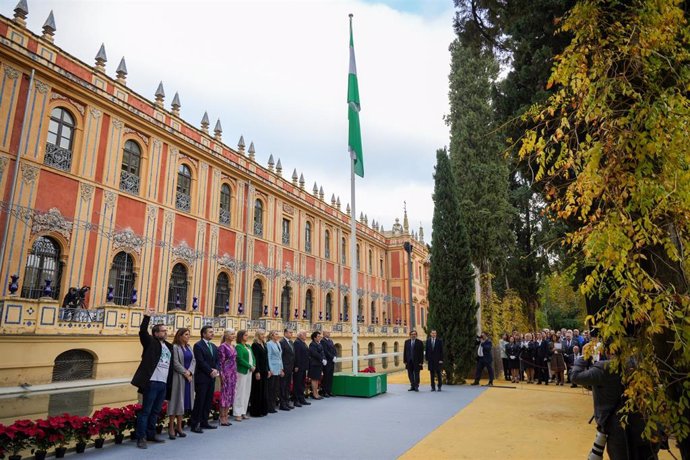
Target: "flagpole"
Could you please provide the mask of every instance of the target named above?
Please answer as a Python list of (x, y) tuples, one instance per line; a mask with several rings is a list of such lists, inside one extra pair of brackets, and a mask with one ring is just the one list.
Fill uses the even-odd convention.
[[(351, 229), (350, 246), (350, 255), (351, 267), (350, 276), (351, 298), (351, 310), (352, 346), (352, 355), (353, 359), (352, 366), (352, 371), (355, 376), (358, 372), (359, 351), (358, 348), (358, 328), (357, 317), (359, 313), (358, 306), (358, 277), (356, 235), (356, 220), (355, 191), (355, 169), (356, 153), (350, 148), (351, 182), (351, 206), (350, 225)], [(350, 25), (350, 31), (352, 31), (352, 22), (353, 14), (349, 13)]]

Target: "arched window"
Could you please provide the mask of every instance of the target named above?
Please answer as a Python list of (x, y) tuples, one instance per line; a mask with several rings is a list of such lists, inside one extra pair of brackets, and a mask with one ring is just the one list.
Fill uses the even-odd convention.
[(311, 322), (313, 319), (312, 313), (313, 307), (313, 300), (311, 288), (306, 291), (305, 300), (306, 320)]
[(25, 268), (24, 281), (22, 287), (22, 297), (26, 298), (37, 299), (43, 296), (45, 285), (45, 280), (51, 280), (52, 296), (53, 299), (58, 299), (59, 296), (62, 266), (60, 260), (60, 247), (56, 241), (49, 237), (39, 237), (33, 244), (28, 256)]
[(257, 199), (255, 202), (254, 213), (254, 234), (258, 236), (263, 236), (263, 205), (262, 201)]
[(356, 246), (356, 266), (357, 270), (360, 270), (360, 246), (358, 243)]
[(291, 317), (291, 288), (288, 281), (282, 289), (281, 300), (281, 316), (284, 321), (290, 321)]
[(344, 236), (341, 241), (341, 262), (344, 266), (347, 262), (347, 256), (346, 258), (347, 252), (346, 240)]
[(121, 169), (120, 189), (131, 194), (138, 195), (140, 187), (140, 174), (141, 150), (138, 144), (131, 140), (126, 140), (124, 148)]
[(220, 199), (219, 222), (225, 225), (229, 225), (231, 221), (231, 190), (229, 184), (224, 184), (221, 186)]
[[(388, 365), (388, 358), (387, 356), (383, 356), (382, 359), (382, 365), (383, 369), (387, 369)], [(385, 355), (387, 352), (388, 354), (387, 343), (385, 342), (382, 343), (382, 348), (381, 352)]]
[(357, 321), (360, 322), (364, 322), (363, 303), (363, 302), (361, 298), (358, 299), (357, 316)]
[(253, 282), (252, 297), (252, 302), (251, 319), (258, 319), (262, 316), (263, 308), (263, 288), (261, 280), (257, 279)]
[(183, 264), (179, 263), (173, 267), (169, 283), (168, 304), (168, 311), (179, 309), (180, 310), (186, 310), (187, 300), (187, 289), (188, 285), (187, 276), (187, 269)]
[(347, 296), (344, 296), (343, 303), (343, 308), (342, 321), (348, 321), (349, 317), (349, 300)]
[(368, 273), (371, 274), (372, 274), (373, 270), (373, 256), (371, 248), (368, 252)]
[(176, 204), (177, 209), (188, 212), (191, 210), (191, 190), (192, 176), (190, 168), (186, 164), (181, 164), (178, 169)]
[(291, 223), (289, 219), (283, 218), (282, 221), (282, 242), (285, 246), (290, 244), (290, 225)]
[(113, 260), (109, 275), (109, 286), (113, 286), (113, 293), (114, 297), (113, 302), (118, 305), (131, 305), (132, 291), (134, 287), (134, 262), (132, 257), (127, 253), (123, 251), (116, 254)]
[(89, 379), (93, 378), (93, 372), (94, 358), (92, 354), (83, 350), (72, 349), (64, 352), (57, 356), (54, 363), (52, 378), (52, 382), (56, 382), (80, 380)]
[(214, 311), (214, 316), (218, 316), (222, 314), (226, 313), (226, 305), (229, 309), (230, 286), (228, 274), (222, 272), (217, 276), (216, 291)]
[(311, 253), (311, 249), (312, 245), (311, 237), (312, 233), (311, 224), (308, 220), (305, 226), (305, 250), (307, 253)]
[(325, 314), (325, 320), (330, 322), (333, 318), (332, 317), (332, 297), (331, 293), (327, 293), (326, 297)]
[(395, 342), (394, 343), (394, 354), (395, 352), (394, 361), (394, 366), (399, 366), (400, 358), (398, 354), (396, 353), (399, 353), (399, 345), (397, 341)]
[(324, 235), (324, 256), (326, 260), (330, 259), (330, 234), (329, 230), (325, 230)]
[(373, 324), (377, 324), (378, 322), (378, 318), (377, 318), (375, 301), (372, 301), (370, 307), (370, 323)]
[(57, 107), (52, 110), (50, 118), (44, 162), (48, 166), (67, 171), (71, 170), (72, 153), (75, 127), (74, 117), (65, 109), (61, 107)]
[[(373, 343), (374, 342), (369, 342), (368, 345), (368, 355), (371, 355), (375, 353), (375, 347)], [(375, 359), (370, 359), (372, 358), (368, 359), (368, 366), (371, 367), (375, 367)]]

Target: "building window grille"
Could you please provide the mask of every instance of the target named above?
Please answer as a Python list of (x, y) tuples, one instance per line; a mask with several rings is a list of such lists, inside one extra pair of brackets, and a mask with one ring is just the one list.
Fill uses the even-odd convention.
[(311, 290), (307, 290), (305, 297), (305, 303), (306, 317), (307, 321), (312, 321), (313, 301), (312, 291)]
[(255, 320), (260, 318), (262, 316), (263, 308), (263, 289), (262, 282), (258, 279), (254, 281), (252, 292), (252, 314), (251, 319)]
[(357, 270), (360, 270), (360, 246), (358, 243), (356, 246), (356, 266)]
[(179, 309), (182, 310), (186, 310), (188, 282), (187, 277), (187, 268), (182, 264), (179, 263), (174, 266), (172, 270), (169, 284), (168, 303), (168, 311)]
[(341, 241), (341, 262), (344, 266), (345, 265), (347, 261), (346, 254), (347, 256), (347, 251), (346, 240), (344, 236)]
[(229, 184), (223, 184), (221, 188), (220, 199), (219, 222), (224, 225), (229, 225), (231, 220), (231, 190)]
[(325, 259), (329, 260), (330, 258), (330, 234), (329, 230), (325, 230), (324, 236), (324, 240), (325, 248), (324, 255)]
[(73, 142), (75, 127), (74, 119), (68, 111), (60, 107), (57, 107), (52, 110), (50, 118), (44, 162), (48, 166), (65, 171), (70, 171), (71, 167)]
[(218, 316), (226, 313), (226, 305), (229, 305), (230, 289), (229, 277), (226, 273), (222, 272), (217, 276), (215, 303), (214, 316)]
[(305, 250), (307, 253), (311, 253), (312, 246), (311, 229), (311, 224), (310, 222), (306, 222), (305, 229)]
[(176, 208), (183, 211), (188, 212), (191, 210), (191, 188), (192, 176), (190, 168), (187, 165), (181, 164), (178, 169), (178, 176), (176, 198)]
[(332, 297), (331, 293), (327, 293), (326, 298), (325, 319), (330, 322), (333, 318), (332, 317)]
[(113, 287), (113, 302), (118, 305), (128, 305), (131, 303), (132, 291), (134, 287), (134, 265), (133, 258), (125, 252), (120, 252), (114, 257), (109, 276), (109, 285)]
[(291, 307), (291, 290), (290, 285), (286, 283), (282, 290), (281, 299), (281, 316), (284, 321), (290, 321)]
[(140, 174), (141, 150), (138, 144), (134, 141), (128, 140), (125, 144), (121, 169), (120, 189), (128, 193), (135, 195), (139, 195), (140, 183)]
[(371, 275), (373, 271), (373, 255), (371, 250), (369, 250), (368, 253), (368, 273)]
[(258, 198), (255, 202), (254, 215), (254, 235), (262, 237), (263, 235), (263, 203)]
[(282, 242), (285, 246), (290, 244), (290, 220), (286, 219), (282, 219)]
[(51, 280), (52, 298), (57, 300), (59, 295), (62, 266), (60, 260), (60, 247), (52, 238), (46, 237), (38, 237), (34, 243), (28, 255), (25, 270), (24, 281), (22, 287), (22, 298), (38, 299), (44, 295), (45, 283), (46, 280)]

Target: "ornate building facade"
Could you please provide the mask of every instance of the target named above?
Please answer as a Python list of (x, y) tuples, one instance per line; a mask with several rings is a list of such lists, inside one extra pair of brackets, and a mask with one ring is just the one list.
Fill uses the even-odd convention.
[[(98, 377), (113, 377), (129, 372), (139, 353), (135, 353), (123, 368), (110, 362), (109, 348), (136, 350), (136, 330), (144, 308), (155, 307), (159, 320), (173, 326), (187, 326), (196, 331), (202, 326), (281, 329), (285, 327), (332, 330), (344, 357), (350, 352), (350, 315), (357, 315), (363, 352), (395, 352), (412, 320), (417, 327), (425, 325), (427, 310), (427, 252), (422, 232), (410, 232), (406, 215), (388, 231), (361, 215), (358, 223), (356, 260), (349, 260), (349, 205), (342, 211), (339, 197), (326, 200), (321, 186), (306, 191), (304, 177), (283, 177), (282, 164), (270, 157), (266, 166), (258, 164), (253, 143), (246, 149), (242, 137), (235, 149), (224, 145), (220, 121), (211, 134), (206, 114), (198, 129), (181, 119), (178, 94), (167, 109), (162, 82), (151, 101), (128, 89), (125, 59), (121, 60), (114, 77), (106, 75), (106, 49), (100, 48), (93, 66), (85, 64), (55, 45), (52, 12), (40, 36), (26, 29), (26, 10), (20, 2), (12, 19), (0, 16), (0, 230), (4, 232), (0, 254), (0, 342), (22, 344), (28, 335), (44, 335), (52, 346), (41, 363), (17, 378), (15, 370), (22, 368), (12, 356), (0, 357), (0, 386), (23, 381), (45, 381), (46, 370), (61, 352), (76, 348), (88, 350), (98, 359)], [(358, 270), (358, 301), (353, 305), (349, 284), (350, 270)], [(409, 290), (408, 255), (402, 247), (412, 242), (412, 296)], [(67, 294), (83, 308), (72, 310), (61, 308)], [(91, 287), (80, 300), (78, 291), (68, 292), (83, 286)], [(109, 339), (94, 346), (95, 340), (105, 335)]]

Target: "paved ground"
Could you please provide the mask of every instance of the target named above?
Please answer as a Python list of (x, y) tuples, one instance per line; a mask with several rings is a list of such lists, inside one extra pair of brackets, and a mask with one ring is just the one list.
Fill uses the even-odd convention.
[(406, 385), (390, 384), (387, 393), (370, 399), (338, 397), (313, 402), (310, 406), (241, 422), (216, 430), (208, 430), (203, 434), (188, 433), (186, 438), (149, 446), (148, 450), (138, 450), (132, 442), (127, 441), (121, 446), (110, 445), (101, 450), (89, 449), (89, 459), (187, 459), (195, 457), (205, 460), (236, 458), (283, 457), (287, 449), (291, 455), (303, 459), (394, 459), (403, 454), (462, 409), (482, 393), (483, 389), (475, 387), (446, 387), (442, 393), (431, 393), (427, 389), (418, 393), (408, 392)]

